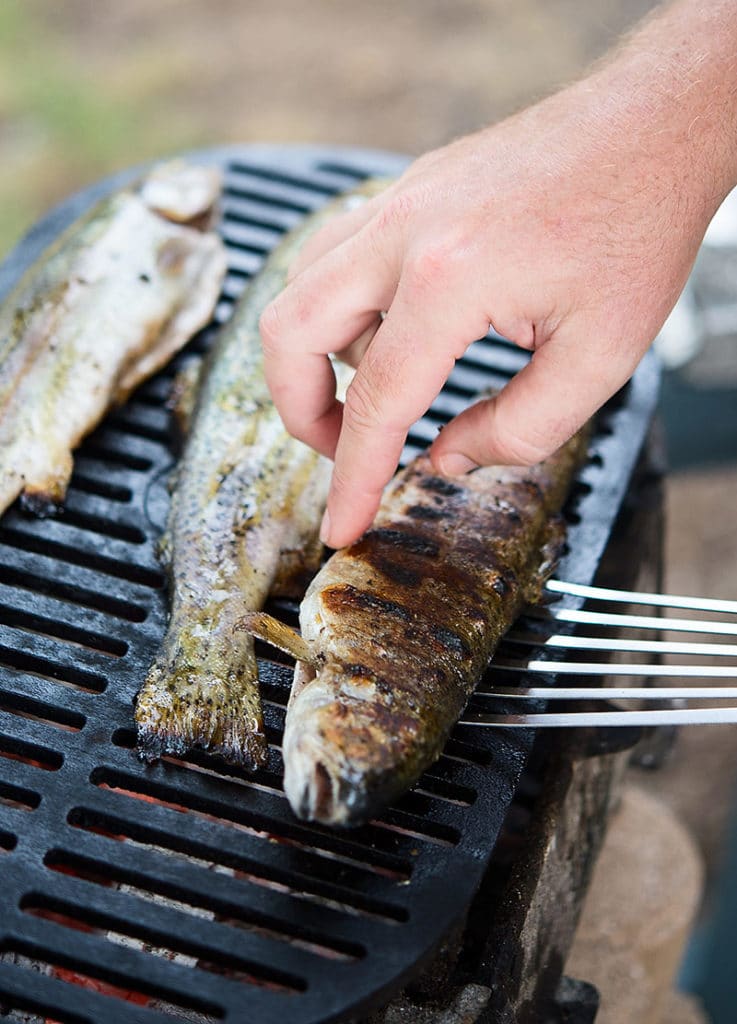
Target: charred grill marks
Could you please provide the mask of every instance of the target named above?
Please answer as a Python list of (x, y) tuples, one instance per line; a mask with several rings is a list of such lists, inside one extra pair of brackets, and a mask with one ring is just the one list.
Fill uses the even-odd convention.
[(350, 584), (332, 586), (326, 590), (323, 596), (325, 607), (339, 614), (350, 614), (351, 610), (367, 611), (383, 614), (408, 623), (412, 617), (411, 612), (404, 606), (396, 602), (384, 599), (374, 594), (356, 587)]
[(371, 554), (376, 545), (390, 547), (395, 557), (397, 550), (410, 554), (433, 558), (438, 556), (440, 547), (437, 541), (421, 533), (412, 531), (392, 528), (379, 528), (369, 530), (364, 537), (351, 547), (350, 552), (360, 557), (364, 557)]
[(444, 478), (435, 476), (425, 475), (419, 481), (419, 485), (422, 489), (427, 490), (444, 497), (451, 497), (463, 494), (463, 488)]
[(411, 518), (428, 521), (436, 521), (445, 517), (445, 512), (438, 508), (419, 504), (410, 506), (406, 511), (406, 515)]

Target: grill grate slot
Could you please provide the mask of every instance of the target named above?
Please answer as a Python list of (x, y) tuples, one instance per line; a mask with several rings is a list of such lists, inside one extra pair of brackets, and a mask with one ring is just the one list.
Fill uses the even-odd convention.
[(312, 177), (302, 176), (297, 176), (273, 169), (239, 161), (233, 161), (230, 165), (230, 173), (241, 174), (268, 182), (273, 182), (293, 188), (310, 192), (314, 192), (326, 197), (331, 197), (339, 191), (339, 187), (334, 184), (328, 185), (320, 183)]
[[(92, 932), (106, 942), (138, 952), (145, 958), (153, 956), (191, 968), (208, 971), (248, 985), (267, 985), (272, 988), (290, 993), (303, 991), (307, 985), (302, 977), (255, 962), (230, 950), (221, 933), (226, 930), (203, 915), (199, 915), (196, 929), (183, 919), (180, 911), (168, 902), (160, 901), (154, 905), (131, 897), (127, 892), (111, 887), (101, 894), (93, 887), (83, 882), (64, 877), (55, 880), (55, 894), (32, 893), (21, 902), (21, 911), (76, 932)], [(239, 935), (241, 950), (256, 945), (258, 940)], [(290, 948), (291, 959), (297, 959), (296, 953)], [(69, 893), (67, 900), (60, 896), (65, 890)]]
[[(270, 939), (287, 942), (316, 955), (327, 958), (348, 961), (361, 959), (367, 952), (362, 945), (339, 939), (326, 939), (324, 934), (267, 916), (240, 904), (233, 899), (234, 886), (228, 886), (228, 898), (219, 897), (211, 893), (195, 893), (170, 882), (138, 873), (117, 863), (95, 861), (64, 850), (53, 850), (43, 861), (50, 870), (73, 876), (99, 886), (123, 886), (126, 893), (155, 904), (162, 898), (183, 912), (198, 917), (205, 913), (212, 913), (216, 920)], [(237, 872), (224, 872), (226, 877), (237, 881)]]
[(12, 761), (16, 761), (46, 771), (58, 771), (63, 763), (63, 756), (58, 752), (36, 744), (22, 740), (15, 736), (0, 733), (0, 758)]
[[(144, 1021), (159, 1024), (171, 1018), (182, 1019), (181, 1012), (194, 1011), (198, 1016), (183, 1018), (205, 1024), (222, 1019), (224, 1012), (222, 1007), (189, 997), (186, 991), (166, 990), (166, 998), (161, 998), (161, 988), (157, 985), (148, 985), (114, 970), (102, 969), (96, 964), (68, 954), (50, 952), (28, 943), (13, 942), (0, 947), (0, 995), (13, 1000), (8, 1007), (38, 1013), (44, 1021), (51, 1015), (62, 1024), (86, 1024), (108, 1018), (112, 1009), (111, 1000), (119, 1000), (130, 1007), (129, 1012), (117, 1007), (118, 1019), (128, 1024), (140, 1024)], [(152, 1005), (159, 1013), (142, 1015), (142, 1006)], [(90, 1016), (80, 1016), (76, 1011), (85, 1006)]]
[(252, 229), (249, 222), (245, 219), (230, 215), (223, 220), (222, 237), (231, 250), (235, 250), (240, 256), (236, 267), (229, 266), (228, 274), (243, 277), (250, 277), (255, 273), (263, 262), (266, 255), (272, 247), (276, 239), (272, 236), (269, 243)]
[(356, 915), (320, 906), (312, 907), (301, 900), (295, 914), (295, 902), (286, 890), (282, 893), (277, 892), (273, 883), (268, 887), (237, 867), (213, 862), (189, 853), (173, 851), (117, 836), (101, 836), (76, 830), (73, 839), (73, 850), (55, 847), (45, 858), (45, 863), (50, 870), (95, 875), (101, 883), (127, 882), (175, 899), (258, 924), (282, 935), (321, 945), (347, 959), (359, 959), (366, 955), (365, 932), (357, 930)]
[[(134, 752), (131, 705), (165, 627), (166, 601), (154, 546), (167, 512), (166, 480), (175, 458), (167, 404), (173, 374), (190, 355), (206, 352), (216, 332), (213, 326), (201, 331), (182, 354), (108, 418), (80, 448), (65, 510), (53, 519), (36, 522), (11, 509), (0, 524), (0, 846), (8, 880), (0, 936), (0, 1006), (62, 1022), (129, 1024), (247, 1019), (312, 1024), (328, 1014), (337, 1023), (368, 1014), (377, 995), (400, 987), (415, 964), (444, 939), (491, 859), (505, 878), (530, 815), (525, 796), (510, 804), (533, 740), (527, 733), (499, 736), (456, 729), (443, 754), (413, 789), (378, 819), (350, 833), (309, 826), (292, 818), (282, 789), (280, 741), (292, 672), (292, 661), (257, 644), (269, 748), (268, 766), (251, 774), (198, 750), (145, 767)], [(221, 227), (230, 269), (213, 324), (229, 317), (234, 300), (282, 234), (333, 193), (373, 174), (393, 175), (404, 166), (400, 158), (362, 151), (265, 147), (214, 155), (226, 168)], [(589, 583), (621, 498), (653, 401), (638, 383), (609, 405), (570, 506), (568, 578)], [(502, 386), (530, 355), (493, 335), (471, 345), (429, 414), (413, 429), (403, 459), (424, 449), (442, 425), (486, 388)], [(33, 246), (50, 242), (65, 220), (58, 213), (34, 232)], [(293, 626), (298, 619), (295, 602), (273, 601), (268, 609)], [(19, 274), (37, 251), (24, 242), (12, 258)]]
[(18, 786), (4, 782), (0, 780), (0, 801), (4, 806), (24, 810), (35, 810), (39, 805), (41, 801), (41, 796), (37, 792)]
[[(111, 636), (95, 632), (90, 629), (82, 629), (63, 621), (60, 616), (64, 613), (60, 609), (59, 616), (52, 618), (39, 615), (0, 603), (0, 625), (24, 629), (44, 637), (60, 639), (67, 643), (72, 644), (118, 658), (127, 654), (128, 645), (123, 641)], [(78, 620), (84, 616), (76, 615)], [(0, 585), (0, 594), (2, 594), (2, 585)]]
[(70, 490), (84, 493), (89, 495), (102, 497), (123, 504), (129, 504), (133, 497), (133, 492), (130, 488), (121, 486), (104, 479), (97, 479), (92, 476), (88, 476), (83, 473), (76, 471), (70, 484)]
[[(0, 665), (34, 675), (43, 679), (52, 680), (88, 692), (103, 693), (107, 686), (106, 676), (79, 667), (62, 663), (54, 659), (28, 653), (28, 649), (36, 638), (27, 633), (19, 638), (17, 645), (9, 646), (0, 645)], [(0, 636), (4, 631), (0, 630)]]
[(77, 456), (77, 464), (86, 457), (91, 457), (105, 466), (118, 465), (127, 469), (144, 473), (150, 470), (154, 464), (152, 459), (119, 448), (109, 443), (101, 443), (101, 438), (97, 435), (93, 435), (92, 439), (85, 442)]
[(252, 203), (256, 209), (273, 208), (304, 216), (311, 212), (313, 208), (312, 204), (300, 203), (282, 196), (262, 193), (258, 190), (226, 183), (225, 190), (225, 195)]
[(44, 703), (21, 694), (4, 689), (0, 693), (0, 710), (12, 714), (34, 721), (53, 726), (71, 732), (78, 732), (83, 729), (86, 723), (86, 719), (84, 715), (65, 707), (61, 708), (53, 704)]
[(141, 623), (146, 619), (147, 609), (139, 604), (118, 599), (109, 595), (54, 579), (51, 575), (41, 576), (7, 564), (0, 566), (0, 585), (7, 587), (12, 587), (14, 591), (27, 591), (34, 608), (39, 606), (39, 595), (73, 605), (78, 609), (90, 609), (101, 612), (110, 617), (133, 623)]
[[(228, 198), (228, 191), (226, 186), (226, 194), (222, 204), (223, 232), (225, 238), (229, 224), (236, 223), (250, 228), (255, 236), (260, 238), (264, 246), (272, 247), (285, 232), (288, 228), (283, 222), (256, 217), (242, 212), (243, 206), (236, 200)], [(238, 265), (238, 252), (232, 254), (231, 263), (233, 267)]]
[[(87, 807), (74, 807), (68, 817), (69, 823), (75, 827), (118, 840), (124, 839), (186, 859), (191, 863), (217, 864), (238, 871), (241, 878), (257, 885), (290, 895), (298, 900), (309, 900), (350, 913), (375, 917), (389, 921), (406, 921), (408, 916), (405, 907), (373, 895), (367, 896), (342, 884), (346, 873), (342, 871), (337, 881), (335, 867), (326, 861), (322, 873), (316, 868), (315, 861), (294, 857), (288, 847), (277, 844), (267, 861), (259, 859), (257, 849), (233, 836), (217, 834), (211, 828), (201, 828), (199, 822), (187, 820), (185, 827), (158, 814), (158, 807), (146, 814), (147, 824), (129, 820), (118, 814), (97, 811)], [(161, 827), (152, 827), (148, 821), (153, 821)], [(354, 872), (351, 880), (357, 880)]]
[[(43, 534), (43, 527), (35, 526), (37, 533), (25, 532), (30, 528), (23, 524), (24, 529), (19, 529), (10, 525), (0, 527), (0, 543), (19, 550), (52, 557), (57, 561), (94, 570), (109, 576), (116, 577), (160, 591), (164, 587), (165, 578), (160, 570), (126, 561), (123, 557), (113, 558), (93, 550), (87, 550), (81, 546), (77, 546), (52, 540)], [(7, 516), (9, 523), (14, 520), (10, 514)]]
[(364, 168), (357, 168), (341, 162), (323, 161), (317, 164), (317, 169), (324, 172), (336, 174), (342, 177), (349, 179), (349, 183), (345, 185), (347, 189), (351, 184), (365, 180), (370, 177), (372, 172), (368, 171)]
[(118, 413), (108, 419), (107, 425), (130, 435), (152, 441), (163, 446), (167, 446), (171, 439), (168, 423), (168, 419), (148, 417), (145, 419), (136, 415), (144, 410), (144, 406), (129, 405), (124, 413)]
[[(222, 792), (218, 800), (212, 799), (213, 787), (204, 779), (188, 779), (186, 789), (135, 777), (105, 768), (94, 770), (90, 781), (102, 790), (187, 815), (221, 828), (234, 829), (252, 839), (287, 845), (294, 855), (303, 854), (310, 858), (312, 869), (328, 875), (339, 862), (345, 879), (351, 871), (361, 877), (364, 873), (384, 875), (404, 879), (409, 878), (410, 864), (374, 846), (367, 857), (350, 832), (347, 836), (325, 830), (318, 832), (294, 822), (279, 820), (278, 814), (283, 808), (261, 794), (253, 794), (248, 811), (242, 810), (228, 798), (229, 791)], [(319, 867), (313, 858), (329, 860), (333, 866)], [(273, 814), (256, 813), (254, 807), (260, 805)]]
[(15, 849), (17, 842), (17, 836), (11, 833), (6, 832), (0, 829), (0, 852), (10, 852)]

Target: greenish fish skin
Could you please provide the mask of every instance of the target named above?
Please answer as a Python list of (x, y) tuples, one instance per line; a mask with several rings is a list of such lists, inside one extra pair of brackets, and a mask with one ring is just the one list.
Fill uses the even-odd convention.
[[(215, 169), (176, 162), (154, 168), (158, 196), (165, 190), (166, 211), (145, 198), (148, 178), (101, 201), (91, 212), (69, 227), (26, 273), (0, 308), (0, 515), (19, 494), (27, 508), (47, 513), (63, 500), (72, 470), (72, 450), (114, 404), (120, 404), (141, 381), (152, 374), (210, 320), (226, 268), (224, 248), (217, 234), (203, 229), (221, 190), (220, 174)], [(197, 228), (184, 221), (194, 211)]]
[[(168, 754), (178, 755), (195, 746), (204, 747), (233, 763), (252, 768), (264, 764), (267, 756), (253, 637), (238, 625), (246, 612), (260, 610), (270, 594), (287, 593), (299, 596), (308, 578), (318, 567), (322, 551), (318, 535), (329, 486), (331, 462), (288, 435), (272, 401), (264, 377), (258, 318), (265, 307), (284, 287), (289, 266), (305, 240), (331, 216), (359, 200), (353, 192), (312, 215), (280, 244), (248, 287), (206, 359), (188, 436), (179, 466), (162, 551), (169, 564), (171, 613), (166, 635), (136, 701), (139, 751), (146, 761)], [(336, 365), (339, 388), (346, 385), (352, 370)], [(301, 589), (294, 590), (294, 580), (300, 579)]]

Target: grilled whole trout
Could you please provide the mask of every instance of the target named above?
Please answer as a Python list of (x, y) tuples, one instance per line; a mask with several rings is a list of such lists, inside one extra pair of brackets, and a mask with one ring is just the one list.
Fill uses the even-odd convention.
[[(330, 216), (377, 190), (378, 184), (341, 198), (310, 217), (273, 252), (240, 300), (231, 319), (217, 339), (204, 370), (174, 490), (165, 535), (164, 554), (169, 563), (171, 611), (167, 634), (138, 697), (136, 713), (140, 754), (147, 760), (202, 745), (233, 763), (254, 767), (264, 763), (267, 753), (252, 636), (237, 627), (244, 613), (260, 609), (270, 594), (288, 593), (299, 598), (310, 575), (317, 569), (323, 549), (317, 537), (329, 486), (331, 463), (288, 434), (271, 399), (265, 380), (258, 322), (263, 308), (284, 288), (288, 268), (304, 241)], [(345, 386), (352, 370), (336, 366), (339, 386)]]
[(354, 544), (333, 554), (309, 586), (300, 611), (301, 632), (307, 651), (297, 664), (284, 735), (285, 790), (293, 810), (301, 818), (342, 826), (362, 824), (414, 783), (441, 752), (450, 731), (486, 667), (493, 650), (524, 604), (536, 599), (556, 557), (562, 532), (560, 509), (586, 444), (580, 435), (535, 468), (489, 467), (452, 479), (435, 476), (428, 456), (420, 456), (398, 473), (386, 491), (374, 525)]
[(72, 451), (112, 405), (121, 403), (141, 381), (155, 372), (211, 318), (226, 268), (224, 249), (217, 235), (177, 221), (203, 220), (216, 203), (220, 190), (220, 174), (211, 168), (175, 163), (158, 167), (152, 174), (160, 194), (165, 185), (167, 209), (161, 212), (148, 180), (103, 200), (86, 217), (71, 226), (25, 275), (0, 308), (0, 515), (19, 494), (28, 509), (46, 514), (63, 501), (72, 470)]

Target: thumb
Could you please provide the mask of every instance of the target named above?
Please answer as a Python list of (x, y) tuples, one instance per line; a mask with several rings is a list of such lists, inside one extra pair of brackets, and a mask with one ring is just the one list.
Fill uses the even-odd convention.
[(531, 465), (548, 457), (564, 443), (629, 379), (646, 347), (642, 345), (642, 352), (633, 352), (631, 347), (599, 336), (595, 342), (573, 342), (572, 338), (556, 334), (535, 352), (530, 362), (494, 397), (478, 402), (452, 420), (433, 443), (430, 453), (434, 468), (445, 475), (459, 475), (477, 467), (496, 464)]

